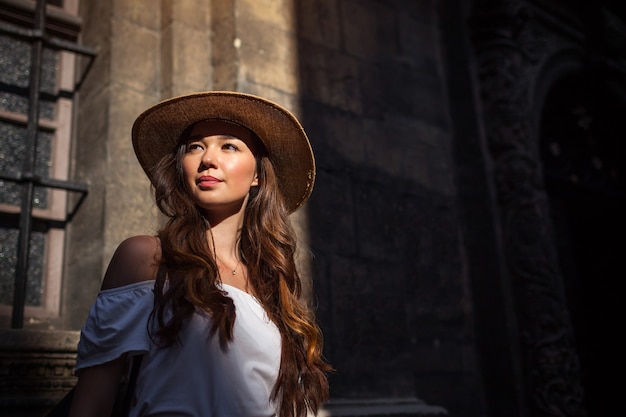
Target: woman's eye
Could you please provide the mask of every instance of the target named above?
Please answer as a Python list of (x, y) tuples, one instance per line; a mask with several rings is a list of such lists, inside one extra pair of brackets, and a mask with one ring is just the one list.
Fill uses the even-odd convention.
[(239, 149), (238, 146), (232, 143), (226, 143), (222, 145), (222, 148), (226, 150), (231, 150), (235, 151)]
[(199, 149), (200, 149), (201, 151), (202, 147), (199, 143), (189, 143), (187, 146), (187, 152), (190, 152)]

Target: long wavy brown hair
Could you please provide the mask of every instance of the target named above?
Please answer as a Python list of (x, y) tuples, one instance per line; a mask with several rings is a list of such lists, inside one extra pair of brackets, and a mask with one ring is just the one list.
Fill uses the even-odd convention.
[[(259, 138), (254, 147), (259, 185), (251, 189), (239, 241), (239, 254), (249, 273), (249, 281), (255, 295), (279, 330), (282, 338), (281, 362), (277, 380), (270, 398), (278, 405), (281, 417), (305, 417), (308, 409), (316, 414), (320, 405), (328, 396), (328, 384), (326, 374), (331, 368), (324, 359), (322, 353), (322, 335), (309, 308), (300, 300), (302, 285), (294, 260), (296, 246), (295, 235), (288, 218), (288, 213), (282, 198), (273, 166)], [(177, 148), (161, 160), (152, 173), (153, 187), (157, 206), (170, 219), (158, 233), (161, 242), (162, 254), (155, 287), (155, 307), (151, 318), (158, 323), (156, 337), (163, 347), (177, 343), (179, 333), (197, 308), (205, 311), (212, 316), (211, 336), (218, 336), (222, 349), (226, 349), (233, 336), (233, 329), (236, 313), (233, 301), (216, 285), (220, 281), (216, 261), (207, 241), (207, 232), (210, 228), (199, 207), (191, 200), (183, 179), (182, 164), (188, 133), (184, 133)]]

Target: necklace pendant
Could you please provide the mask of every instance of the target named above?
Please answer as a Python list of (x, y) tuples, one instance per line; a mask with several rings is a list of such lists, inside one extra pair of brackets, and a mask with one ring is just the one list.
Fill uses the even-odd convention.
[(236, 275), (236, 270), (232, 270), (232, 275)]

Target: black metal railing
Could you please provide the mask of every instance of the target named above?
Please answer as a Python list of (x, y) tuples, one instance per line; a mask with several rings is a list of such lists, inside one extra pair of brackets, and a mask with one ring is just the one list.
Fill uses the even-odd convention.
[(74, 92), (79, 88), (96, 55), (94, 50), (76, 43), (47, 35), (46, 30), (46, 0), (37, 0), (34, 15), (34, 26), (32, 30), (20, 28), (0, 23), (0, 32), (18, 38), (31, 42), (31, 56), (29, 86), (28, 114), (25, 141), (25, 154), (20, 173), (16, 175), (5, 172), (0, 172), (0, 179), (11, 181), (20, 184), (21, 192), (18, 245), (17, 250), (17, 261), (14, 285), (11, 328), (23, 328), (30, 244), (30, 239), (33, 223), (33, 197), (35, 186), (41, 186), (79, 193), (79, 198), (70, 210), (66, 214), (64, 224), (71, 220), (88, 193), (88, 185), (83, 183), (44, 178), (35, 174), (35, 162), (39, 129), (39, 111), (41, 83), (41, 76), (44, 46), (52, 49), (69, 51), (87, 57), (89, 61), (74, 87)]

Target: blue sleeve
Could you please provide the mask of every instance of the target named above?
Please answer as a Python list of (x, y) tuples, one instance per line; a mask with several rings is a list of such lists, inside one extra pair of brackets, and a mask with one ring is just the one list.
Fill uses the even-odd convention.
[(148, 319), (153, 308), (154, 298), (153, 294), (154, 280), (144, 281), (120, 287), (101, 291), (90, 311), (87, 319), (82, 328), (78, 348), (76, 372), (84, 368), (105, 363), (114, 360), (127, 353), (131, 355), (148, 352), (151, 342), (148, 332)]

